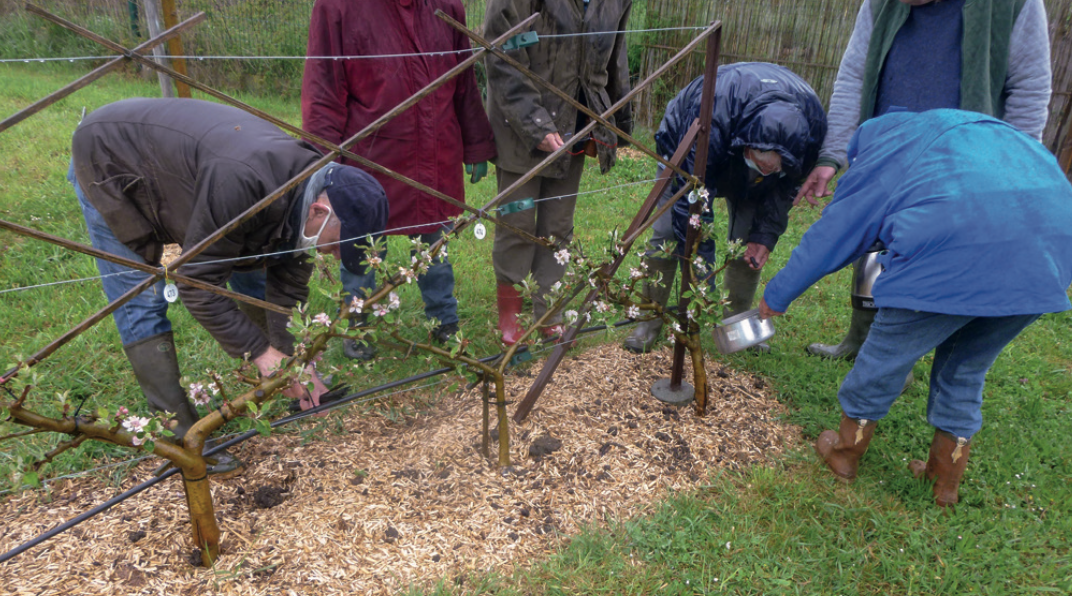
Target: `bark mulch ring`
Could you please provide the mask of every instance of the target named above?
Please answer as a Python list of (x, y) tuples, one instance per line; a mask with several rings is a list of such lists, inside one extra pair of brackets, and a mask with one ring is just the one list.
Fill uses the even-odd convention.
[[(623, 520), (647, 511), (671, 490), (686, 490), (704, 481), (715, 467), (734, 469), (766, 462), (799, 441), (798, 429), (776, 421), (781, 409), (763, 380), (708, 362), (712, 394), (706, 418), (697, 418), (691, 407), (666, 407), (649, 395), (651, 383), (669, 374), (671, 355), (667, 349), (639, 357), (610, 344), (567, 358), (523, 425), (512, 425), (512, 468), (502, 470), (479, 455), (481, 406), (479, 390), (441, 397), (430, 410), (404, 419), (346, 413), (318, 421), (317, 440), (304, 445), (298, 432), (250, 440), (235, 451), (248, 465), (243, 475), (213, 483), (214, 501), (222, 535), (222, 556), (214, 570), (195, 566), (183, 490), (178, 479), (168, 480), (0, 566), (2, 593), (53, 594), (383, 594), (491, 570), (507, 573), (545, 557), (582, 526), (608, 519)], [(27, 491), (0, 503), (0, 552), (4, 552), (147, 478), (158, 462), (147, 461), (118, 489), (88, 477), (53, 484), (53, 501), (43, 504), (40, 492)], [(538, 364), (508, 379), (508, 400), (520, 400), (540, 368)]]

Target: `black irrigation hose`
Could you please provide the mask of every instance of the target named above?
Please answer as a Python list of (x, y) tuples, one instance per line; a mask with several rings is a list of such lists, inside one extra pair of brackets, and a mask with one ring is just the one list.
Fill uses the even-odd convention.
[[(179, 472), (178, 468), (172, 468), (162, 474), (144, 482), (16, 547), (0, 556), (0, 564), (5, 562), (57, 535), (70, 529), (121, 502), (140, 493)], [(404, 385), (448, 373), (456, 367), (444, 367), (348, 395), (335, 401), (274, 421), (270, 426), (276, 428), (311, 415), (337, 408), (356, 399)], [(258, 434), (258, 431), (248, 431), (227, 441), (214, 446), (203, 453), (209, 456), (229, 447), (240, 443)], [(581, 334), (608, 329), (607, 324), (580, 329), (577, 334)], [(614, 322), (613, 327), (617, 328), (635, 323), (633, 320)], [(480, 362), (488, 362), (501, 358), (501, 354), (482, 358)]]

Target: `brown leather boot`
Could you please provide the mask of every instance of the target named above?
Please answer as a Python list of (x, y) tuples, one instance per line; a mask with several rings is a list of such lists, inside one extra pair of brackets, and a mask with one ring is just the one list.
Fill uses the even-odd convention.
[(502, 335), (502, 342), (508, 346), (515, 344), (522, 335), (522, 330), (518, 324), (517, 318), (523, 308), (523, 299), (515, 286), (508, 283), (499, 282), (497, 286), (498, 325)]
[(847, 483), (852, 481), (856, 478), (859, 460), (866, 451), (874, 433), (875, 421), (851, 419), (843, 413), (838, 431), (828, 430), (822, 432), (815, 445), (816, 451), (839, 480)]
[(928, 461), (912, 460), (909, 464), (909, 468), (917, 479), (925, 476), (927, 480), (934, 481), (933, 491), (936, 504), (940, 507), (956, 504), (959, 500), (959, 485), (965, 470), (970, 451), (970, 439), (956, 437), (950, 433), (936, 429), (930, 450)]

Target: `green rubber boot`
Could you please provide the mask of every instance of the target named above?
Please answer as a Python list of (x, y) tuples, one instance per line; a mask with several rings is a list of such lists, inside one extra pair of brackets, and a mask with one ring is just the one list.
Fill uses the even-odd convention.
[[(646, 258), (645, 262), (652, 277), (661, 274), (661, 282), (657, 284), (649, 282), (644, 284), (643, 295), (650, 301), (658, 304), (665, 308), (669, 298), (678, 267), (674, 260), (668, 259)], [(663, 322), (661, 318), (657, 317), (651, 320), (638, 323), (623, 345), (625, 349), (635, 353), (648, 353), (660, 339)]]

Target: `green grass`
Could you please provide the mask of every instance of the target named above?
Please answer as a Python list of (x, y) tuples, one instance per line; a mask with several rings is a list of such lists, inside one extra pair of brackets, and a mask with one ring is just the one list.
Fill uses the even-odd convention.
[[(560, 549), (525, 572), (446, 579), (433, 593), (568, 594), (1072, 594), (1072, 460), (1070, 409), (1072, 346), (1069, 342), (1070, 313), (1045, 316), (1008, 347), (991, 372), (986, 390), (984, 429), (976, 437), (957, 512), (943, 516), (932, 505), (927, 488), (911, 480), (905, 468), (908, 459), (925, 456), (931, 433), (924, 419), (928, 359), (916, 366), (917, 381), (880, 424), (855, 485), (844, 487), (825, 474), (807, 445), (781, 458), (775, 466), (713, 476), (702, 489), (671, 494), (649, 514), (633, 520), (611, 520), (564, 539)], [(83, 106), (91, 108), (128, 96), (158, 94), (155, 81), (110, 76), (0, 135), (0, 217), (80, 241), (86, 240), (80, 214), (65, 179), (68, 140)], [(773, 354), (718, 356), (727, 366), (766, 377), (788, 410), (787, 421), (801, 426), (807, 439), (838, 421), (836, 390), (849, 365), (806, 357), (804, 347), (812, 341), (837, 341), (848, 323), (848, 270), (823, 279), (778, 320)], [(120, 350), (113, 323), (104, 320), (33, 370), (42, 376), (34, 396), (46, 405), (56, 392), (69, 391), (69, 399), (86, 399), (86, 407), (123, 404), (143, 412), (144, 405)], [(105, 304), (97, 281), (0, 294), (0, 362), (33, 352)], [(463, 330), (475, 340), (475, 354), (496, 352), (490, 238), (481, 242), (468, 233), (451, 245)], [(91, 259), (0, 231), (0, 290), (96, 275)], [(625, 226), (649, 188), (644, 184), (581, 196), (576, 236), (590, 247), (604, 243), (606, 230)], [(6, 116), (78, 76), (63, 66), (0, 65), (0, 114)], [(172, 311), (185, 372), (232, 365), (213, 341), (180, 306)], [(326, 360), (353, 373), (357, 387), (367, 387), (440, 366), (421, 359), (390, 355), (354, 369), (333, 347)], [(48, 476), (71, 472), (129, 456), (129, 452), (89, 442), (45, 469)], [(588, 168), (582, 192), (648, 179), (654, 167), (646, 160), (626, 158), (605, 178)], [(9, 477), (17, 457), (29, 458), (50, 448), (62, 437), (41, 436), (5, 444), (0, 454), (0, 472)], [(819, 211), (794, 210), (790, 226), (763, 277), (774, 275)], [(435, 399), (435, 388), (418, 397), (397, 398), (365, 406), (384, 416), (423, 406)], [(247, 97), (246, 101), (296, 124), (297, 102)], [(335, 427), (331, 418), (289, 430), (311, 440)], [(467, 201), (481, 206), (495, 194), (490, 178), (473, 188)], [(402, 298), (406, 309), (420, 310), (416, 287), (406, 287)], [(333, 308), (327, 299), (314, 292), (313, 312)], [(585, 342), (618, 341), (618, 334), (598, 335)], [(391, 252), (401, 254), (405, 247), (395, 242)], [(322, 278), (316, 287), (332, 289)]]

